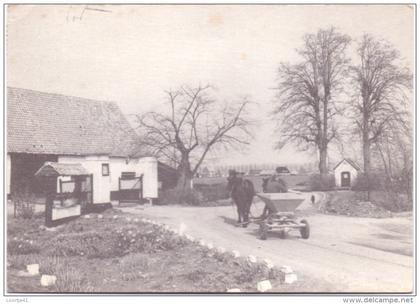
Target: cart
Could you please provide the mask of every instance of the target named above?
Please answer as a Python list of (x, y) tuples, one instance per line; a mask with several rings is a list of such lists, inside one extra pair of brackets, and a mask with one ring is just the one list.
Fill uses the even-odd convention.
[(269, 231), (280, 231), (281, 237), (285, 237), (288, 231), (294, 229), (298, 229), (302, 238), (304, 239), (308, 239), (310, 235), (310, 229), (309, 224), (304, 218), (298, 222), (295, 216), (294, 210), (303, 202), (305, 198), (303, 194), (298, 192), (288, 192), (286, 193), (257, 193), (257, 195), (265, 204), (268, 209), (268, 214), (259, 219), (256, 223), (259, 224), (259, 232), (261, 240), (266, 240)]

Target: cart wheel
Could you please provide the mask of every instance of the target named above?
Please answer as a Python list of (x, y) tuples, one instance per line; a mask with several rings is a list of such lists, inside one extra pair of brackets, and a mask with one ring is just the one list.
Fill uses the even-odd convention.
[(268, 227), (267, 227), (265, 223), (261, 223), (259, 229), (260, 239), (262, 240), (266, 240), (267, 238)]
[(300, 223), (305, 225), (305, 226), (300, 228), (300, 233), (302, 238), (304, 239), (308, 239), (310, 235), (310, 228), (309, 223), (305, 220), (301, 220)]

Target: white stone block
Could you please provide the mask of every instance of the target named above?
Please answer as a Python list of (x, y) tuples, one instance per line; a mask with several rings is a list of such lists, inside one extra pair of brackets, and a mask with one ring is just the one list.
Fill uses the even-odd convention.
[(297, 275), (294, 273), (289, 273), (285, 274), (285, 283), (287, 284), (291, 284), (295, 282), (296, 280), (297, 282)]
[(206, 242), (204, 240), (200, 240), (199, 243), (201, 246), (206, 246)]
[(208, 243), (207, 246), (208, 249), (210, 250), (214, 248), (213, 244), (212, 243)]
[(239, 251), (235, 250), (233, 250), (232, 253), (233, 257), (238, 258), (240, 257), (240, 255)]
[(233, 288), (231, 289), (227, 289), (227, 292), (230, 293), (239, 293), (242, 291), (238, 288)]
[(247, 259), (248, 259), (248, 261), (252, 263), (256, 263), (257, 262), (257, 258), (255, 256), (251, 255), (249, 255)]
[(102, 219), (103, 217), (103, 215), (99, 214), (98, 217), (98, 219)]
[(90, 219), (90, 215), (85, 215), (84, 218), (86, 219)]
[(280, 268), (281, 272), (282, 272), (286, 274), (293, 273), (293, 271), (291, 267), (290, 266), (286, 266), (285, 265), (281, 266), (281, 270)]
[(183, 223), (181, 223), (179, 227), (179, 234), (181, 235), (185, 234), (185, 233), (187, 226)]
[(38, 275), (39, 273), (39, 264), (31, 264), (26, 266), (27, 268), (28, 273), (32, 275)]
[(269, 280), (266, 280), (258, 282), (257, 286), (257, 290), (260, 292), (265, 292), (273, 288), (272, 287), (270, 280), (269, 282)]
[(57, 279), (56, 276), (52, 275), (42, 275), (40, 281), (41, 285), (44, 286), (50, 286), (55, 285)]
[(266, 267), (270, 269), (274, 267), (274, 265), (271, 260), (267, 259), (264, 259), (263, 262)]

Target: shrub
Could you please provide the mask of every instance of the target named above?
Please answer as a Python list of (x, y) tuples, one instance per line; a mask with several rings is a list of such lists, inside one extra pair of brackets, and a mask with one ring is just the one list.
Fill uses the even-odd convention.
[(182, 204), (189, 205), (198, 206), (202, 200), (202, 195), (198, 192), (196, 190), (187, 188), (183, 189), (177, 188), (169, 189), (161, 192), (159, 199), (158, 204), (166, 205), (175, 204)]
[(270, 270), (264, 265), (260, 263), (250, 263), (246, 261), (243, 261), (240, 266), (240, 270), (239, 274), (235, 276), (236, 282), (240, 284), (241, 283), (245, 283), (252, 282), (256, 280), (258, 281), (269, 278)]
[(88, 293), (93, 291), (93, 287), (86, 277), (77, 270), (66, 265), (61, 264), (56, 270), (57, 281), (55, 287), (57, 292), (73, 292)]
[(202, 197), (204, 202), (209, 202), (218, 200), (227, 199), (229, 198), (229, 193), (227, 189), (227, 184), (225, 183), (220, 183), (216, 184), (194, 184), (194, 189), (201, 194)]
[(40, 252), (40, 247), (32, 242), (34, 241), (20, 239), (16, 238), (7, 241), (7, 250), (8, 254), (13, 255), (22, 255), (35, 254)]
[(352, 188), (354, 190), (359, 191), (376, 190), (380, 190), (386, 188), (384, 187), (385, 183), (385, 179), (383, 175), (376, 173), (372, 173), (369, 180), (369, 183), (366, 175), (362, 173), (359, 173), (356, 179)]
[(83, 256), (89, 258), (102, 258), (119, 257), (131, 253), (140, 252), (151, 253), (160, 250), (170, 250), (179, 248), (185, 246), (188, 242), (188, 240), (165, 230), (158, 226), (150, 225), (139, 226), (127, 223), (124, 227), (116, 231), (106, 231), (101, 233), (91, 232), (63, 234), (58, 236), (51, 240), (47, 246), (47, 255), (52, 256), (66, 257), (73, 256)]
[(31, 194), (28, 192), (23, 191), (23, 192), (14, 193), (11, 198), (12, 202), (13, 202), (17, 217), (20, 217), (24, 219), (31, 219), (34, 217), (35, 213), (35, 205), (34, 207), (35, 196)]
[(334, 189), (335, 185), (335, 180), (334, 175), (328, 175), (324, 177), (323, 177), (319, 174), (314, 174), (309, 177), (309, 187), (311, 191), (325, 191)]
[(42, 260), (39, 261), (40, 267), (40, 272), (43, 274), (51, 275), (55, 275), (58, 269), (62, 267), (62, 265), (61, 258), (57, 256), (51, 256), (53, 257), (48, 256), (44, 256)]
[(104, 233), (100, 234), (96, 232), (88, 232), (84, 233), (62, 234), (51, 240), (51, 242), (48, 246), (47, 253), (50, 256), (61, 256), (65, 257), (74, 256), (85, 256), (89, 258), (99, 257), (104, 258), (124, 255), (122, 248), (117, 246), (118, 240), (118, 236), (112, 232)]
[(25, 269), (26, 265), (40, 263), (40, 261), (44, 260), (44, 257), (42, 257), (38, 254), (31, 254), (25, 255), (27, 254), (23, 255), (8, 255), (7, 257), (7, 261), (11, 268), (12, 267), (18, 269)]

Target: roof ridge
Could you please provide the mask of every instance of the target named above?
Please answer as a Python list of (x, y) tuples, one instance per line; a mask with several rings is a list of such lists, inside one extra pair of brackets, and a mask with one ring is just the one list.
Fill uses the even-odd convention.
[(116, 101), (106, 100), (100, 100), (84, 97), (72, 95), (68, 95), (60, 93), (41, 91), (32, 89), (24, 88), (19, 87), (7, 86), (7, 89), (19, 90), (28, 91), (41, 94), (54, 95), (57, 97), (68, 98), (80, 99), (90, 103), (93, 102), (98, 103), (102, 103), (116, 105), (118, 106)]

